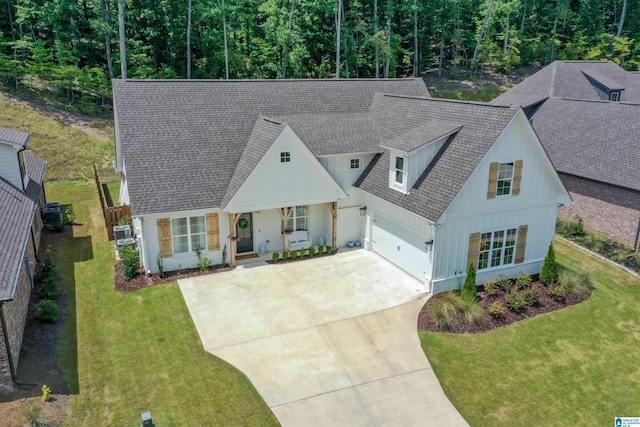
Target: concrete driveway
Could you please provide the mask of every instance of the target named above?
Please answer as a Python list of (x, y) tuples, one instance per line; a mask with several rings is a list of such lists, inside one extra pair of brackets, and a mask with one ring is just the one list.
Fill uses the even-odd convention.
[(417, 316), (427, 295), (422, 284), (372, 252), (356, 250), (314, 260), (278, 265), (258, 263), (241, 266), (232, 272), (180, 280), (179, 285), (206, 350), (232, 364), (245, 373), (284, 426), (444, 426), (468, 425), (444, 394), (421, 348), (416, 329)]

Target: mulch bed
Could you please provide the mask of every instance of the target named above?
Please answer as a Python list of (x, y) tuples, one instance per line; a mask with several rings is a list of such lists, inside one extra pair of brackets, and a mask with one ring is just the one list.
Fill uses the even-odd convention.
[[(487, 295), (481, 286), (477, 295), (481, 300), (482, 305), (485, 310), (484, 321), (476, 325), (469, 325), (462, 315), (458, 316), (452, 321), (451, 326), (447, 329), (440, 328), (434, 321), (429, 314), (432, 306), (438, 304), (442, 294), (433, 297), (429, 299), (420, 312), (418, 319), (418, 328), (429, 331), (434, 332), (469, 333), (482, 332), (504, 326), (529, 318), (542, 314), (562, 309), (569, 306), (582, 302), (590, 297), (590, 293), (581, 299), (574, 296), (569, 295), (561, 302), (557, 302), (548, 296), (548, 288), (539, 281), (533, 281), (530, 287), (540, 290), (541, 294), (539, 304), (525, 308), (521, 313), (514, 313), (508, 309), (505, 300), (506, 294), (503, 290), (499, 290), (496, 295)], [(494, 301), (500, 301), (506, 309), (504, 315), (496, 317), (489, 315), (486, 310)]]
[(264, 261), (270, 264), (285, 264), (290, 263), (307, 260), (313, 258), (325, 257), (330, 256), (337, 254), (338, 250), (334, 250), (330, 252), (324, 252), (321, 254), (317, 253), (312, 256), (309, 255), (299, 256), (296, 258), (289, 258), (285, 260), (281, 259), (277, 261), (270, 260)]
[(115, 265), (115, 271), (114, 275), (115, 281), (115, 289), (120, 292), (126, 293), (164, 283), (167, 283), (186, 278), (214, 274), (233, 270), (236, 268), (231, 266), (214, 265), (206, 272), (196, 268), (185, 270), (180, 272), (176, 271), (165, 272), (162, 278), (157, 274), (145, 275), (144, 270), (140, 269), (132, 279), (128, 281), (125, 280), (123, 274), (123, 265), (122, 261), (117, 261)]

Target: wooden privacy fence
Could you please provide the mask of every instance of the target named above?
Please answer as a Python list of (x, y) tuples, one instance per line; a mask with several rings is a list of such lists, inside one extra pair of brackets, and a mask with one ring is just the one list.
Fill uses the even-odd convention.
[(130, 205), (113, 206), (109, 206), (107, 202), (97, 165), (94, 162), (94, 177), (100, 199), (107, 232), (109, 240), (114, 240), (113, 227), (118, 224), (119, 220), (126, 217), (131, 217), (131, 209)]

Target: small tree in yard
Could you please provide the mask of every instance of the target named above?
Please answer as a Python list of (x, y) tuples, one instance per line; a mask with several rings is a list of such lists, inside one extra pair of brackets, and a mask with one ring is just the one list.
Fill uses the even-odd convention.
[(555, 253), (553, 247), (553, 242), (549, 246), (548, 251), (543, 263), (542, 269), (540, 275), (540, 280), (544, 285), (548, 286), (557, 282), (558, 276), (557, 268), (555, 258)]
[(461, 296), (464, 297), (468, 295), (475, 298), (477, 292), (476, 283), (476, 270), (474, 265), (470, 262), (467, 272), (465, 280), (461, 290)]

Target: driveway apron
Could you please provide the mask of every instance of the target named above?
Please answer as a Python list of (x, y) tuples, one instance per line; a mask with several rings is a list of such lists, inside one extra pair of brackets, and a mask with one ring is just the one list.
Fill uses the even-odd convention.
[(231, 272), (180, 280), (179, 285), (203, 344), (205, 350), (231, 363), (247, 375), (283, 426), (463, 426), (467, 424), (444, 394), (422, 350), (416, 329), (417, 316), (426, 298), (425, 286), (372, 252), (357, 250), (295, 263), (272, 265), (263, 262), (241, 266)]

